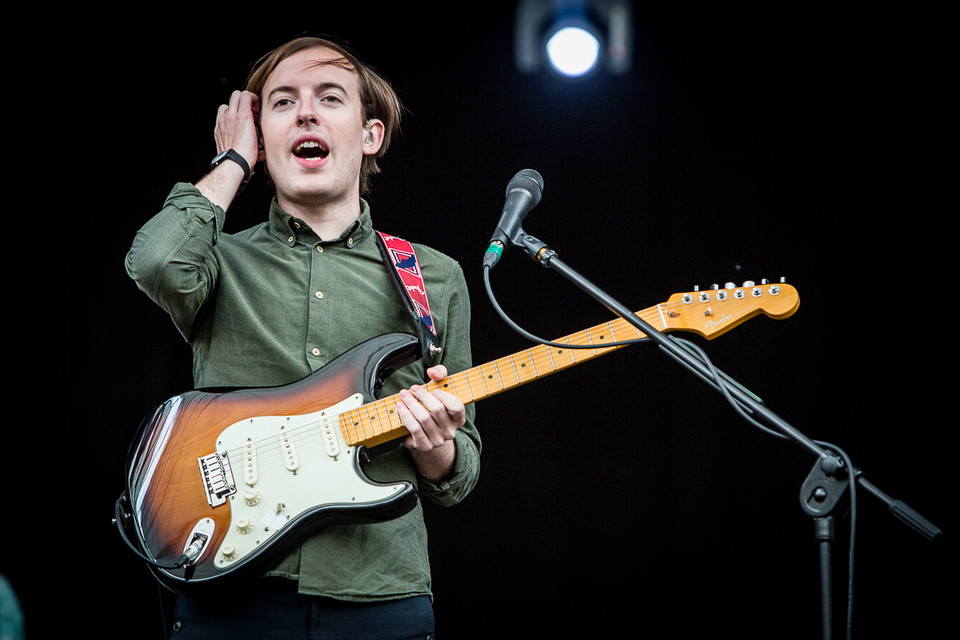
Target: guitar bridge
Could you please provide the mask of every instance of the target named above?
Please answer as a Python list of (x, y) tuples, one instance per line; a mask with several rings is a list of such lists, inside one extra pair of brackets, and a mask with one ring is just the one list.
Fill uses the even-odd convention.
[(198, 462), (208, 503), (212, 508), (224, 504), (228, 496), (236, 493), (236, 486), (227, 456), (215, 452), (205, 456), (198, 458)]

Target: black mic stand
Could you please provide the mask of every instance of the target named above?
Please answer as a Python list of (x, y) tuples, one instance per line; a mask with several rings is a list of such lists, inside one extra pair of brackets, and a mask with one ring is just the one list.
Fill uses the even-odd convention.
[(854, 478), (857, 485), (885, 504), (889, 513), (929, 541), (940, 540), (941, 530), (904, 503), (888, 496), (864, 478), (862, 473), (845, 458), (817, 443), (783, 420), (765, 406), (752, 394), (725, 374), (696, 356), (694, 352), (669, 336), (657, 330), (558, 258), (555, 251), (520, 228), (508, 242), (521, 248), (536, 262), (559, 273), (617, 315), (641, 331), (663, 351), (717, 390), (727, 395), (754, 418), (762, 421), (816, 457), (815, 466), (801, 488), (800, 499), (803, 510), (814, 519), (815, 535), (820, 553), (822, 625), (824, 640), (832, 639), (832, 585), (831, 554), (834, 537), (834, 510), (853, 489), (849, 485), (850, 478)]

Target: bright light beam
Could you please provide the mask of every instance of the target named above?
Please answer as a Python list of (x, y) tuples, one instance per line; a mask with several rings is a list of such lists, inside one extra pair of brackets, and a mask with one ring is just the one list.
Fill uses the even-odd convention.
[(547, 41), (546, 48), (548, 59), (553, 67), (558, 73), (570, 77), (579, 77), (587, 74), (597, 66), (600, 56), (600, 43), (597, 37), (584, 28), (568, 26), (557, 30)]

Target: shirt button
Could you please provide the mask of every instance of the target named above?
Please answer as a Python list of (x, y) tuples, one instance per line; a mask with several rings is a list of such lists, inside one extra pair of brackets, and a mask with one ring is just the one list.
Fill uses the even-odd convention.
[(319, 245), (317, 245), (316, 249), (319, 253), (323, 253), (323, 247)]
[(311, 351), (312, 355), (317, 356), (321, 355), (320, 354), (320, 352), (319, 348), (314, 347)]
[(348, 246), (352, 246), (354, 244), (354, 240), (351, 236), (347, 241)]
[(315, 292), (315, 295), (317, 299), (322, 299), (324, 296), (323, 292), (318, 290), (318, 291)]
[(288, 237), (288, 243), (293, 243), (295, 239), (292, 235)]

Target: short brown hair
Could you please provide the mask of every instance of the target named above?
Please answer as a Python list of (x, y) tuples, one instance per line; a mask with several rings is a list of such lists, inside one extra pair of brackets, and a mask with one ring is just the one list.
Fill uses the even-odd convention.
[(304, 36), (293, 39), (261, 57), (253, 66), (247, 80), (246, 89), (260, 97), (269, 76), (284, 59), (303, 50), (315, 48), (328, 48), (341, 57), (328, 62), (357, 74), (363, 121), (376, 119), (384, 123), (384, 137), (382, 145), (375, 155), (365, 155), (362, 160), (360, 175), (360, 194), (365, 195), (369, 190), (369, 176), (381, 172), (376, 160), (384, 156), (394, 135), (398, 133), (403, 109), (399, 99), (389, 82), (371, 67), (361, 62), (347, 45), (326, 38), (314, 36)]

